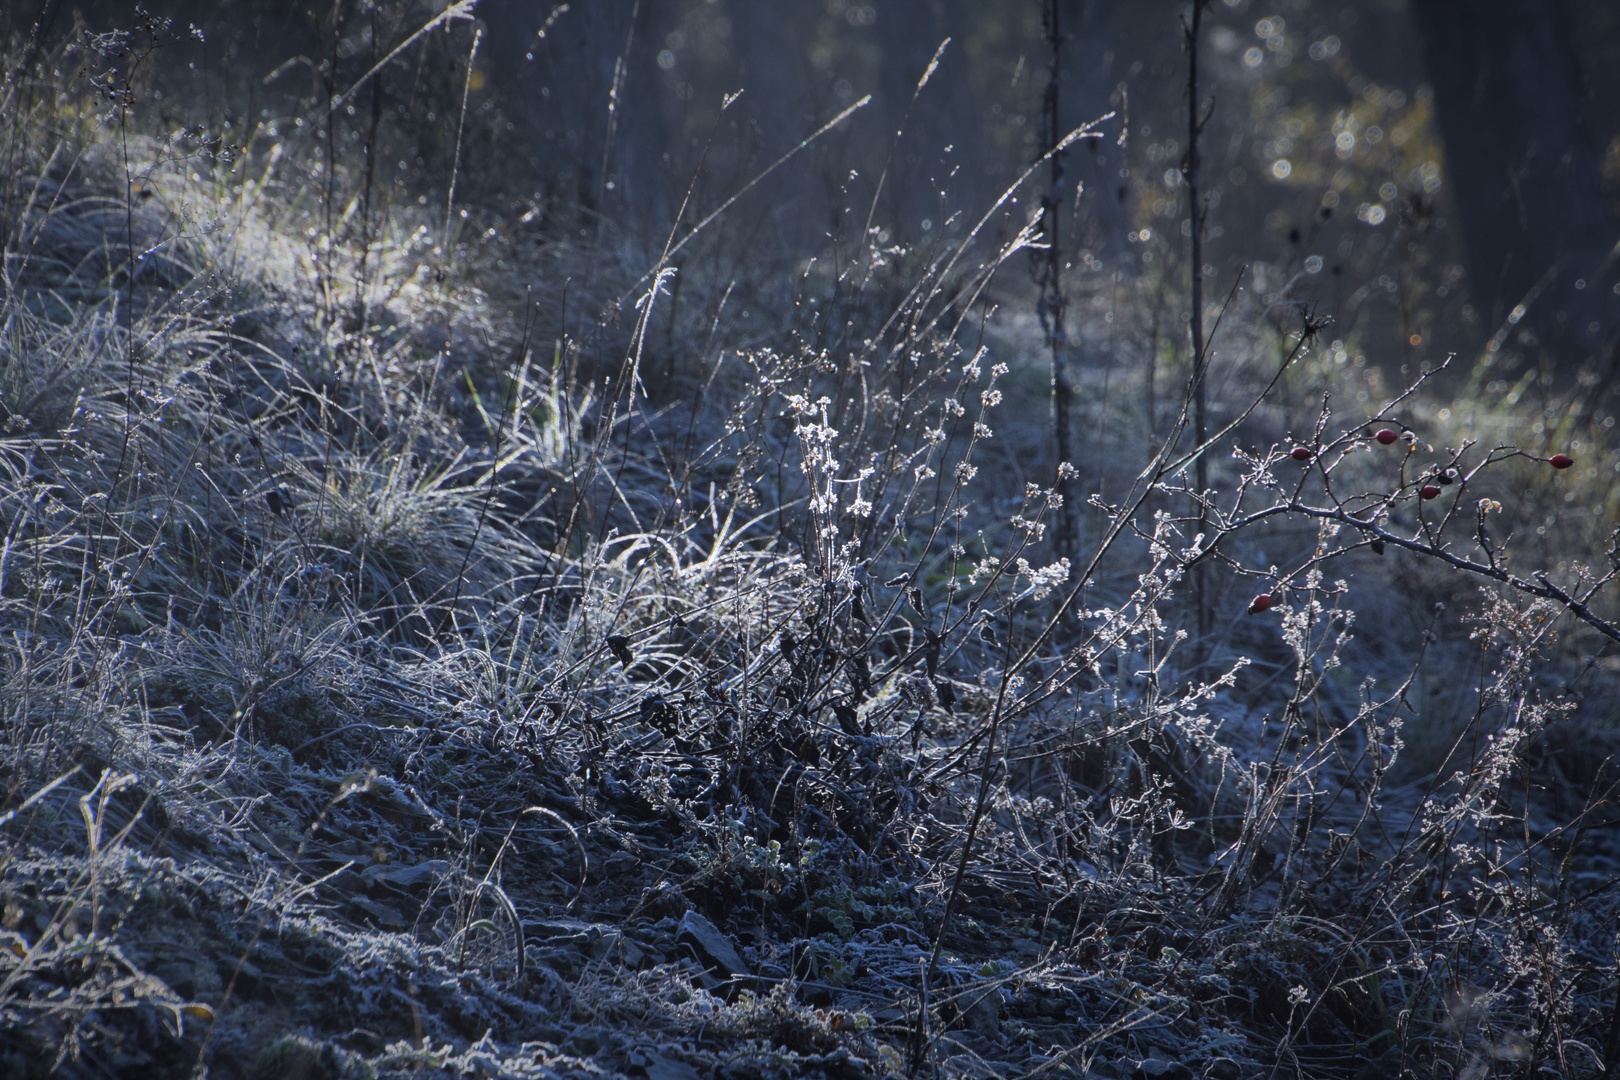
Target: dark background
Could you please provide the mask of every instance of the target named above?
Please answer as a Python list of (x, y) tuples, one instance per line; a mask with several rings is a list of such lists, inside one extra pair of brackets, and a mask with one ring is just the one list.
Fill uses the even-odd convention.
[[(1422, 364), (1456, 349), (1471, 357), (1497, 336), (1503, 373), (1535, 365), (1556, 378), (1608, 383), (1620, 361), (1614, 245), (1620, 238), (1620, 7), (1608, 0), (1214, 0), (1202, 33), (1203, 100), (1213, 105), (1201, 172), (1210, 207), (1206, 255), (1216, 296), (1244, 265), (1336, 318), (1336, 336)], [(516, 210), (536, 211), (553, 233), (659, 247), (684, 203), (688, 225), (845, 107), (869, 93), (873, 103), (740, 202), (729, 225), (762, 265), (794, 258), (863, 227), (878, 177), (888, 168), (872, 221), (896, 244), (938, 239), (974, 220), (1046, 144), (1040, 105), (1050, 74), (1041, 0), (588, 0), (571, 5), (485, 0), (469, 21), (429, 34), (356, 95), (337, 140), (357, 138), (372, 116), (391, 142), (378, 174), (400, 186), (440, 182), (458, 122), (418, 103), (458, 98), (479, 29), (457, 193), (498, 220)], [(1069, 153), (1061, 198), (1072, 210), (1066, 259), (1076, 275), (1142, 274), (1184, 265), (1185, 188), (1177, 181), (1186, 150), (1185, 3), (1060, 0), (1060, 127), (1116, 112), (1096, 139)], [(164, 123), (251, 126), (311, 115), (437, 10), (342, 1), (152, 2), (151, 9), (204, 32), (168, 49), (153, 78), (172, 87)], [(18, 2), (6, 7), (7, 32), (51, 37), (129, 22), (130, 3)], [(917, 81), (944, 38), (951, 38), (935, 77), (912, 103)]]

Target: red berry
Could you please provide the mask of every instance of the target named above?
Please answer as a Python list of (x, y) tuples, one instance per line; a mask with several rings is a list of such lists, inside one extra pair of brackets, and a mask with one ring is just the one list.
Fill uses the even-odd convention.
[(1425, 484), (1420, 491), (1421, 498), (1425, 500), (1430, 500), (1438, 497), (1441, 493), (1441, 488), (1433, 484)]
[(1258, 614), (1264, 612), (1271, 606), (1273, 599), (1270, 594), (1262, 593), (1254, 597), (1247, 609), (1249, 614)]
[(1568, 468), (1574, 464), (1574, 459), (1564, 453), (1560, 453), (1552, 456), (1549, 460), (1549, 464), (1554, 468), (1560, 470)]
[(1313, 455), (1309, 448), (1302, 446), (1295, 446), (1291, 452), (1291, 456), (1295, 461), (1305, 462), (1309, 461)]
[(1378, 431), (1375, 436), (1376, 440), (1383, 445), (1390, 445), (1397, 441), (1398, 436), (1395, 431), (1386, 428)]

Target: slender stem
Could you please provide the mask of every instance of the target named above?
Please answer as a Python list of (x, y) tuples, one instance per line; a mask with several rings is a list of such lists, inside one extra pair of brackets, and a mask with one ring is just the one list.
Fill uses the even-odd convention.
[[(1185, 42), (1188, 55), (1188, 147), (1183, 172), (1188, 191), (1190, 238), (1190, 322), (1194, 395), (1194, 432), (1197, 445), (1202, 446), (1207, 440), (1207, 414), (1206, 345), (1202, 318), (1203, 304), (1203, 236), (1204, 213), (1199, 194), (1199, 143), (1202, 127), (1198, 97), (1198, 46), (1202, 17), (1207, 0), (1195, 0), (1190, 21), (1184, 24)], [(1194, 581), (1198, 643), (1195, 653), (1200, 665), (1207, 656), (1211, 618), (1205, 564), (1201, 562), (1195, 570)], [(1198, 532), (1208, 536), (1208, 519), (1201, 499), (1208, 486), (1207, 455), (1199, 455), (1195, 465), (1195, 480), (1200, 499)]]
[(461, 149), (467, 104), (476, 63), (476, 55), (482, 38), (482, 27), (475, 30), (474, 38), (469, 53), (464, 80), (464, 84), (450, 179), (448, 183), (443, 244), (447, 260), (450, 252), (451, 225), (453, 218), (454, 196), (459, 167), (459, 157)]
[(1045, 245), (1044, 267), (1037, 264), (1036, 277), (1041, 289), (1038, 309), (1049, 344), (1052, 376), (1052, 402), (1055, 449), (1059, 464), (1054, 486), (1062, 501), (1056, 517), (1056, 549), (1058, 556), (1074, 560), (1077, 537), (1072, 479), (1068, 467), (1073, 461), (1071, 425), (1073, 389), (1064, 352), (1066, 305), (1061, 278), (1063, 268), (1060, 229), (1060, 207), (1065, 168), (1065, 152), (1060, 148), (1061, 60), (1062, 37), (1059, 0), (1047, 0), (1042, 19), (1049, 48), (1049, 76), (1043, 104), (1044, 138), (1049, 151), (1050, 186), (1042, 199), (1042, 228)]
[(597, 246), (601, 244), (606, 224), (606, 199), (609, 186), (612, 151), (618, 125), (622, 98), (641, 0), (635, 0), (630, 13), (623, 48), (616, 60), (609, 92), (607, 121), (599, 170), (595, 209), (598, 214)]

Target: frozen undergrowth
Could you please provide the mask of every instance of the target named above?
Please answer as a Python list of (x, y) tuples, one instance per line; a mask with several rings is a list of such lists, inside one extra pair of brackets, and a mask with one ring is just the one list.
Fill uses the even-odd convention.
[[(1236, 524), (1219, 553), (1213, 640), (1186, 640), (1188, 568), (1201, 553), (1183, 467), (1135, 475), (1183, 421), (1097, 402), (1117, 428), (1077, 555), (1097, 563), (1059, 568), (1043, 535), (1054, 507), (1038, 434), (1045, 383), (976, 339), (998, 268), (1035, 237), (890, 263), (856, 243), (845, 276), (805, 275), (778, 299), (819, 298), (761, 346), (714, 349), (728, 287), (712, 282), (711, 322), (649, 335), (663, 299), (631, 245), (595, 252), (553, 239), (516, 270), (511, 223), (445, 251), (405, 215), (340, 234), (280, 147), (189, 179), (196, 146), (96, 137), (33, 154), (8, 249), (0, 337), (4, 844), (0, 1012), (6, 1068), (19, 1075), (222, 1076), (1003, 1076), (1483, 1075), (1553, 1065), (1566, 1076), (1602, 1071), (1614, 994), (1610, 736), (1564, 720), (1575, 670), (1543, 663), (1559, 608), (1504, 588), (1443, 623), (1430, 605), (1460, 588), (1426, 559), (1417, 486), (1446, 455), (1417, 437), (1386, 453), (1364, 424), (1318, 412), (1321, 389), (1346, 386), (1329, 349), (1306, 342), (1268, 397), (1259, 389), (1300, 333), (1244, 311), (1231, 349), (1255, 358), (1231, 382), (1258, 401), (1213, 506)], [(565, 334), (545, 293), (578, 278), (599, 323)], [(1328, 469), (1365, 526), (1303, 513)], [(1266, 446), (1291, 433), (1312, 451), (1304, 468)], [(1541, 462), (1512, 457), (1461, 486), (1484, 484)], [(1387, 424), (1439, 424), (1411, 402)]]

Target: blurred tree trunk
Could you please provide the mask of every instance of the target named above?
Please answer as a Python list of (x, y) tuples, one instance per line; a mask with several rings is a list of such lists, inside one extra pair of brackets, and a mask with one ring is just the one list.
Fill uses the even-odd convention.
[(1559, 370), (1570, 374), (1591, 356), (1608, 324), (1605, 300), (1614, 297), (1594, 279), (1616, 237), (1616, 223), (1602, 199), (1599, 149), (1593, 138), (1571, 21), (1558, 0), (1413, 0), (1412, 9), (1420, 30), (1446, 156), (1446, 177), (1454, 192), (1465, 244), (1470, 293), (1490, 333), (1547, 277), (1550, 281), (1520, 325), (1532, 330)]
[(1113, 21), (1117, 0), (1070, 0), (1063, 17), (1069, 41), (1071, 76), (1067, 81), (1064, 111), (1072, 127), (1115, 111), (1115, 118), (1100, 128), (1105, 137), (1081, 142), (1071, 153), (1073, 178), (1083, 186), (1080, 207), (1083, 216), (1077, 241), (1111, 266), (1135, 269), (1133, 264), (1118, 261), (1129, 251), (1125, 238), (1130, 226), (1127, 210), (1129, 195), (1128, 182), (1119, 175), (1126, 156), (1118, 140), (1125, 122), (1122, 82), (1116, 71)]
[(664, 157), (668, 146), (663, 123), (656, 57), (670, 17), (667, 4), (616, 0), (571, 5), (553, 20), (543, 41), (536, 32), (557, 9), (556, 2), (534, 5), (508, 0), (490, 0), (476, 10), (489, 31), (485, 43), (491, 77), (519, 131), (514, 134), (510, 152), (529, 165), (536, 187), (636, 228), (656, 232), (667, 227), (673, 184)]

